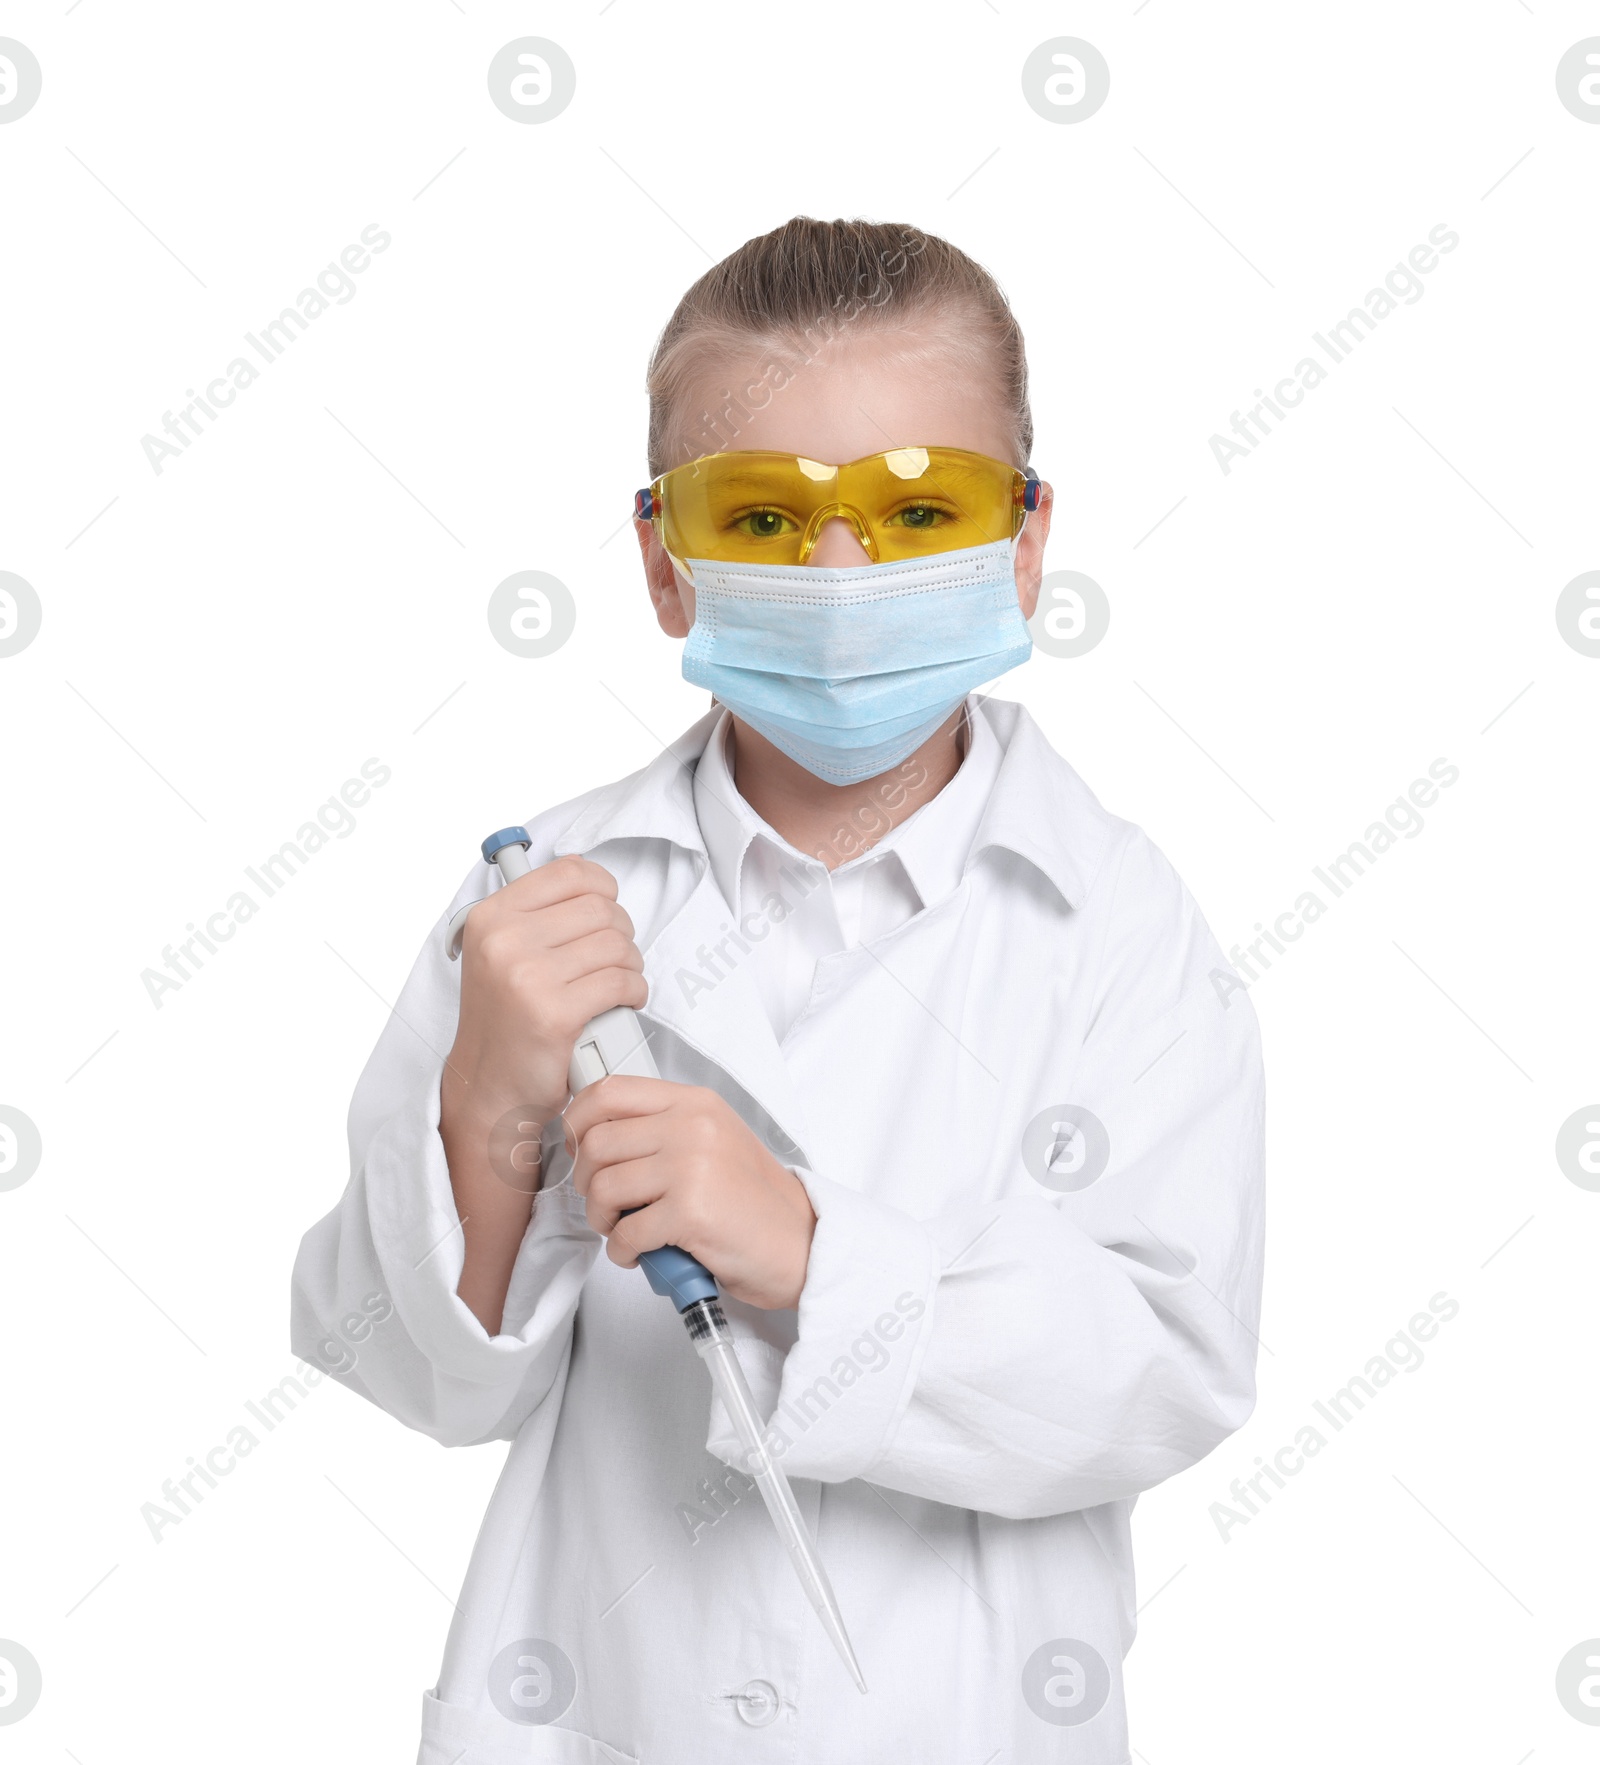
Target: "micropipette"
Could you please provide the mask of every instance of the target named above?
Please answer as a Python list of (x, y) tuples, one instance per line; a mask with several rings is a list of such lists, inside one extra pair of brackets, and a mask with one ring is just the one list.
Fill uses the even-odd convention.
[[(861, 1693), (867, 1690), (832, 1589), (783, 1469), (765, 1443), (765, 1429), (735, 1350), (714, 1277), (694, 1258), (673, 1245), (640, 1254), (639, 1261), (654, 1292), (671, 1299), (711, 1377), (743, 1447), (745, 1459), (807, 1597)], [(632, 1010), (622, 1006), (599, 1014), (580, 1031), (569, 1068), (569, 1086), (574, 1096), (586, 1086), (612, 1073), (659, 1078), (642, 1026)], [(521, 826), (497, 831), (482, 844), (484, 861), (496, 863), (508, 884), (530, 871), (525, 853), (531, 839)], [(450, 954), (458, 956), (465, 909), (450, 922)]]

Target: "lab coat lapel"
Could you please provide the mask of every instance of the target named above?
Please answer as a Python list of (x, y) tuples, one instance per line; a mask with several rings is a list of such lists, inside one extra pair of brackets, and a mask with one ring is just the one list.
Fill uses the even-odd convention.
[(642, 1015), (654, 1021), (727, 1073), (802, 1151), (807, 1146), (807, 1124), (744, 952), (732, 932), (733, 915), (707, 866), (685, 904), (644, 953), (649, 1002)]
[[(650, 1000), (642, 1012), (647, 1030), (658, 1024), (727, 1074), (781, 1130), (774, 1149), (785, 1156), (784, 1135), (800, 1151), (806, 1147), (806, 1124), (747, 962), (748, 955), (730, 935), (733, 917), (710, 870), (693, 806), (693, 768), (722, 712), (716, 706), (641, 771), (596, 793), (553, 843), (555, 852), (593, 854), (612, 842), (624, 842), (604, 856), (624, 882), (641, 925), (652, 917), (638, 891), (649, 892), (651, 841), (664, 840), (696, 855), (701, 871), (688, 897), (643, 951)], [(735, 960), (731, 965), (715, 949), (725, 939)]]

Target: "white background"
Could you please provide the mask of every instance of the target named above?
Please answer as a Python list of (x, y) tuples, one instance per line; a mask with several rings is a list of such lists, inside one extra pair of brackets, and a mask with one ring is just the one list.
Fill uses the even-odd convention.
[[(1036, 657), (1005, 681), (1110, 808), (1142, 824), (1179, 867), (1226, 949), (1280, 912), (1441, 755), (1461, 779), (1254, 987), (1270, 1077), (1269, 1259), (1257, 1414), (1209, 1460), (1139, 1502), (1140, 1636), (1127, 1665), (1133, 1743), (1140, 1761), (1592, 1761), (1600, 1737), (1557, 1702), (1557, 1662), (1600, 1629), (1594, 1357), (1599, 1198), (1561, 1173), (1556, 1129), (1600, 1094), (1593, 1006), (1597, 661), (1563, 642), (1553, 612), (1562, 585), (1599, 565), (1594, 329), (1600, 136), (1557, 102), (1555, 64), (1600, 14), (1562, 0), (1320, 6), (1125, 4), (500, 5), (488, 0), (239, 7), (12, 4), (0, 21), (43, 65), (40, 102), (0, 136), (4, 416), (0, 565), (34, 585), (43, 631), (0, 669), (6, 906), (0, 1099), (39, 1125), (43, 1164), (0, 1202), (0, 1631), (39, 1658), (44, 1697), (0, 1742), (19, 1761), (406, 1759), (501, 1447), (447, 1453), (327, 1382), (159, 1544), (140, 1512), (288, 1373), (287, 1276), (300, 1235), (340, 1194), (345, 1101), (406, 969), (488, 830), (643, 765), (704, 706), (650, 616), (625, 515), (644, 473), (644, 360), (678, 295), (711, 261), (796, 212), (906, 220), (951, 237), (999, 275), (1030, 339), (1039, 469), (1058, 489), (1050, 565), (1094, 576), (1112, 603), (1110, 636), (1081, 661)], [(394, 243), (204, 435), (157, 476), (139, 444), (372, 222)], [(1441, 1290), (1461, 1307), (1427, 1352), (1226, 1544), (1209, 1511)], [(1280, 428), (1225, 475), (1207, 443), (1442, 222), (1461, 243)], [(374, 755), (393, 775), (336, 839), (157, 1010), (139, 979)], [(520, 569), (553, 572), (577, 598), (577, 633), (554, 659), (516, 660), (489, 633), (489, 591)], [(486, 95), (493, 52), (530, 32), (557, 40), (578, 68), (571, 108), (540, 127), (509, 122)], [(1021, 63), (1045, 38), (1072, 33), (1105, 54), (1112, 92), (1097, 116), (1058, 127), (1023, 101)]]

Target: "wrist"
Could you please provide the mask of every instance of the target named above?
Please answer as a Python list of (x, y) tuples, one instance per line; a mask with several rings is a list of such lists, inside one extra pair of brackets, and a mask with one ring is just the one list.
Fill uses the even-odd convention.
[(804, 1182), (791, 1167), (784, 1167), (788, 1180), (786, 1197), (792, 1215), (795, 1266), (791, 1285), (792, 1289), (786, 1309), (797, 1307), (809, 1267), (809, 1256), (817, 1222), (817, 1217)]
[(508, 1101), (506, 1095), (488, 1092), (463, 1081), (452, 1082), (448, 1072), (441, 1082), (439, 1131), (448, 1148), (467, 1150), (475, 1148), (481, 1155), (492, 1158), (496, 1147), (502, 1140), (531, 1145), (536, 1153), (548, 1121), (560, 1113), (539, 1105)]
[(802, 1225), (808, 1245), (816, 1226), (817, 1216), (804, 1181), (793, 1167), (784, 1166), (784, 1170), (790, 1181), (789, 1199), (799, 1221)]
[(445, 1060), (440, 1081), (441, 1124), (447, 1119), (453, 1124), (488, 1132), (511, 1112), (520, 1110), (525, 1120), (534, 1121), (540, 1130), (561, 1111), (566, 1101), (565, 1095), (557, 1099), (539, 1098), (524, 1080), (489, 1063), (453, 1048)]

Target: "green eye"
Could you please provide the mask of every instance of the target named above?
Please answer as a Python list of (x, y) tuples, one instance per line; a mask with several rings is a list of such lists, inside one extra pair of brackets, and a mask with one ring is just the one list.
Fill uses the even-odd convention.
[(915, 504), (898, 511), (891, 519), (891, 524), (898, 524), (915, 531), (928, 531), (942, 524), (951, 518), (948, 512), (933, 505), (925, 504)]
[(749, 511), (737, 518), (733, 524), (734, 528), (756, 538), (772, 538), (797, 530), (796, 524), (779, 511), (772, 509), (759, 509)]

